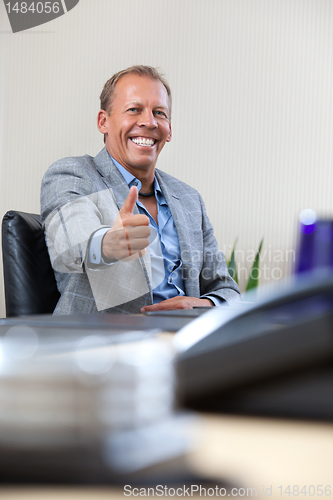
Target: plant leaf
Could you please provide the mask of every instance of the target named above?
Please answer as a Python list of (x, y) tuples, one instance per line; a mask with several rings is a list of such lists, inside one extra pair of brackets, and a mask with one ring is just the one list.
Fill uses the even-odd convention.
[(246, 289), (246, 292), (257, 288), (259, 284), (260, 268), (260, 255), (263, 243), (263, 237), (260, 243), (259, 248), (252, 266), (249, 278)]
[(228, 271), (231, 277), (235, 280), (237, 284), (239, 284), (238, 282), (237, 269), (237, 265), (235, 261), (235, 250), (238, 239), (236, 237), (230, 258), (227, 262)]

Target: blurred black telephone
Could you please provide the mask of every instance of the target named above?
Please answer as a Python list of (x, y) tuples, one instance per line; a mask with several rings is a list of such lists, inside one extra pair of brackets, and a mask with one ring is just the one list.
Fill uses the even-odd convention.
[(242, 304), (232, 307), (213, 308), (180, 330), (173, 339), (178, 353), (176, 363), (179, 399), (185, 407), (201, 410), (259, 414), (278, 416), (333, 419), (333, 278), (312, 278), (254, 304)]

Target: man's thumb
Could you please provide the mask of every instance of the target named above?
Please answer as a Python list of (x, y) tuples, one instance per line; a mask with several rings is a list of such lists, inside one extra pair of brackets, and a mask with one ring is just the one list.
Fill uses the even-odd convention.
[(128, 216), (129, 215), (133, 215), (133, 211), (137, 201), (138, 195), (138, 191), (136, 186), (132, 186), (130, 189), (129, 193), (121, 209), (120, 210), (120, 214)]

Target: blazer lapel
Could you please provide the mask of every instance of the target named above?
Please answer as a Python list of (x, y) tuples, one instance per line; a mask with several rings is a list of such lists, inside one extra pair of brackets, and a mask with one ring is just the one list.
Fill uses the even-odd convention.
[[(119, 210), (120, 210), (124, 203), (129, 193), (129, 189), (127, 184), (117, 168), (111, 159), (110, 156), (105, 147), (98, 153), (98, 155), (94, 159), (95, 166), (97, 171), (102, 178), (102, 180), (108, 189), (111, 189), (113, 197)], [(140, 213), (136, 205), (134, 211), (135, 215)]]
[[(128, 195), (129, 191), (128, 185), (111, 159), (111, 158), (105, 147), (95, 156), (94, 160), (95, 166), (104, 183), (111, 193), (119, 210), (121, 209)], [(150, 254), (148, 250), (140, 259), (141, 264), (146, 278), (151, 295), (152, 300), (151, 275), (151, 265)], [(134, 210), (134, 214), (139, 214), (140, 212), (136, 204)]]
[(192, 296), (197, 292), (191, 288), (193, 280), (187, 279), (191, 265), (193, 249), (197, 246), (194, 238), (195, 233), (190, 213), (182, 195), (181, 186), (176, 182), (172, 183), (168, 178), (168, 182), (164, 182), (163, 176), (163, 172), (156, 170), (156, 176), (171, 212), (175, 225), (177, 231), (180, 249), (184, 272), (184, 282), (186, 295)]

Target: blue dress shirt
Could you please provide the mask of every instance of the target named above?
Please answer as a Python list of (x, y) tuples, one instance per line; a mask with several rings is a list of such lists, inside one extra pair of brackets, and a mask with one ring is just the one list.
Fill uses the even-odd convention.
[[(153, 289), (153, 302), (154, 304), (173, 297), (185, 295), (185, 289), (181, 271), (182, 265), (178, 236), (172, 215), (159, 185), (158, 181), (155, 176), (154, 181), (155, 196), (157, 203), (157, 216), (158, 224), (140, 201), (136, 201), (140, 213), (145, 214), (149, 219), (149, 224), (152, 233), (149, 239), (150, 243), (149, 248), (151, 260), (153, 281), (152, 285)], [(89, 259), (94, 265), (102, 264), (113, 265), (104, 262), (101, 251), (101, 247), (103, 236), (110, 228), (102, 228), (94, 233), (92, 237), (89, 249)], [(129, 187), (137, 186), (139, 192), (141, 188), (141, 182), (113, 158), (109, 156), (125, 180)], [(220, 305), (222, 301), (217, 298), (209, 295), (209, 299), (216, 305)], [(157, 233), (160, 240), (157, 240), (156, 235)], [(163, 251), (161, 256), (160, 248)]]

